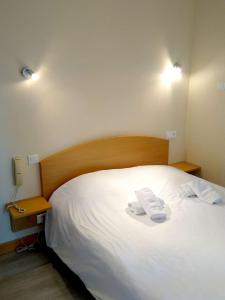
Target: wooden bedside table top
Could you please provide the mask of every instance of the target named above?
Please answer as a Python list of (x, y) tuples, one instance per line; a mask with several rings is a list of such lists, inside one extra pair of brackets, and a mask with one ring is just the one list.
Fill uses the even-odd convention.
[(26, 209), (26, 211), (22, 213), (20, 213), (13, 207), (9, 207), (8, 210), (10, 214), (13, 219), (17, 219), (44, 212), (51, 208), (51, 204), (43, 197), (39, 196), (41, 197), (37, 197), (29, 198), (25, 199), (16, 201), (16, 204), (20, 207)]
[(193, 172), (200, 171), (201, 167), (192, 163), (191, 163), (185, 161), (183, 161), (181, 162), (174, 163), (169, 165), (184, 171), (185, 172)]

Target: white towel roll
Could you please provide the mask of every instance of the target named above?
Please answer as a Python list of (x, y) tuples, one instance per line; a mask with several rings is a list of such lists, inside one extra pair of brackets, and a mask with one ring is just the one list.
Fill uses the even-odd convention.
[(181, 193), (180, 196), (183, 197), (197, 197), (197, 196), (193, 190), (190, 185), (190, 182), (186, 182), (188, 183), (181, 184), (180, 189), (181, 189)]
[(154, 201), (150, 201), (147, 199), (143, 199), (139, 200), (144, 210), (151, 219), (152, 221), (157, 222), (164, 222), (167, 218), (167, 213), (164, 205), (164, 201), (162, 199), (156, 198), (159, 200)]
[(216, 190), (212, 188), (210, 184), (203, 180), (198, 179), (190, 182), (189, 181), (189, 185), (194, 192), (201, 200), (205, 201), (210, 204), (218, 204), (223, 202), (223, 199), (221, 195)]
[(154, 211), (153, 209), (149, 211), (149, 214), (152, 221), (160, 223), (166, 221), (167, 217), (167, 215), (166, 208), (164, 207), (162, 208), (154, 208)]
[(161, 199), (155, 196), (152, 191), (148, 188), (145, 188), (134, 192), (135, 193), (137, 198), (144, 210), (149, 216), (153, 222), (164, 222), (167, 218), (167, 214), (164, 201)]
[(129, 211), (135, 214), (136, 215), (142, 215), (146, 214), (145, 211), (141, 205), (137, 200), (136, 202), (132, 202), (128, 203), (128, 207)]

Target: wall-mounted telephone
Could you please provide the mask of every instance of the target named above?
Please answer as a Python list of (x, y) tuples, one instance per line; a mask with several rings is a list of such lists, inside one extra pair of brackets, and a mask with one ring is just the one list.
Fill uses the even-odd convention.
[(23, 183), (23, 162), (24, 162), (22, 157), (20, 156), (15, 156), (14, 161), (14, 170), (15, 184), (17, 187), (21, 186)]

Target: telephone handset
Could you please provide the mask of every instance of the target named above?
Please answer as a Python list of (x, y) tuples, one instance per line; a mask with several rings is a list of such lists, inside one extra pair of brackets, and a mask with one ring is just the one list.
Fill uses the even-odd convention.
[(23, 158), (20, 156), (15, 156), (14, 161), (14, 172), (15, 180), (15, 184), (17, 187), (22, 186), (23, 182)]

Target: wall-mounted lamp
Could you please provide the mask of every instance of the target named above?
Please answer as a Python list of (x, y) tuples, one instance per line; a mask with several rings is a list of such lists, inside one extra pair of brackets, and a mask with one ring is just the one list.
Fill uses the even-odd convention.
[(170, 84), (174, 81), (180, 80), (182, 76), (182, 69), (180, 65), (177, 62), (172, 65), (173, 64), (168, 64), (163, 73), (161, 77), (166, 84)]
[(34, 81), (38, 80), (39, 79), (39, 75), (37, 73), (33, 72), (33, 70), (28, 67), (23, 67), (21, 70), (21, 75), (26, 79), (30, 79)]
[(178, 65), (180, 64), (176, 62), (173, 66), (173, 73), (172, 71), (173, 75), (173, 79), (176, 80), (180, 79), (182, 76), (182, 69), (180, 65)]

